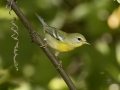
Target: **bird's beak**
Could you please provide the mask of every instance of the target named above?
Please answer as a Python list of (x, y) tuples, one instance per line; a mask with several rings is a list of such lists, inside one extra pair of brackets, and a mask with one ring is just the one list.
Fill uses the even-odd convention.
[(84, 44), (86, 44), (90, 45), (90, 43), (89, 43), (85, 41), (84, 40)]

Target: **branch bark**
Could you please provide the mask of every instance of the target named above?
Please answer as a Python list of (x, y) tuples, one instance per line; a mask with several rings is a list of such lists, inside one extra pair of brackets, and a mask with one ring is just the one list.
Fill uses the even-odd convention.
[[(14, 11), (21, 21), (26, 28), (29, 33), (32, 40), (34, 42), (40, 47), (40, 46), (45, 44), (42, 39), (41, 37), (35, 30), (29, 22), (21, 11), (16, 4), (16, 1), (15, 3), (16, 0), (7, 0), (8, 4), (9, 5), (10, 5), (13, 11)], [(44, 52), (55, 67), (56, 68), (58, 68), (57, 70), (66, 83), (70, 90), (76, 90), (76, 87), (75, 86), (67, 74), (63, 69), (62, 67), (59, 68), (58, 67), (59, 63), (59, 59), (53, 55), (53, 54), (47, 47), (45, 48), (41, 48)]]

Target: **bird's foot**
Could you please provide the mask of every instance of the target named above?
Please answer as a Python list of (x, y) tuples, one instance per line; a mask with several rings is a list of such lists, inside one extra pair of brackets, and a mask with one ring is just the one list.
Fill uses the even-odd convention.
[(44, 44), (39, 47), (45, 48), (47, 47), (47, 45), (46, 38), (44, 38), (43, 42), (44, 40)]
[(62, 61), (60, 61), (59, 60), (57, 69), (61, 68), (62, 66)]
[(46, 48), (47, 47), (47, 43), (45, 41), (45, 44), (40, 46), (42, 48)]

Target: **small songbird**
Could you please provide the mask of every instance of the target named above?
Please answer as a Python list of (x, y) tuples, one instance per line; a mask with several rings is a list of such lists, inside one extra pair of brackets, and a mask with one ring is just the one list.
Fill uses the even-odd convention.
[(41, 22), (42, 24), (45, 35), (45, 39), (44, 39), (48, 45), (52, 48), (56, 50), (55, 55), (56, 56), (60, 55), (59, 54), (59, 52), (65, 52), (70, 51), (76, 48), (77, 47), (78, 47), (84, 44), (90, 44), (88, 43), (87, 42), (84, 36), (78, 33), (67, 33), (57, 29), (57, 28), (49, 26), (46, 22), (43, 22), (45, 21), (41, 18), (42, 17), (37, 14), (36, 15)]

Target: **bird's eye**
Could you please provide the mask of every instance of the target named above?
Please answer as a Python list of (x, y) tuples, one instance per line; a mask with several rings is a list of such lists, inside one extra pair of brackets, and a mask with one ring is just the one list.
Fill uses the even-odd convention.
[(78, 38), (79, 41), (81, 41), (81, 38)]

